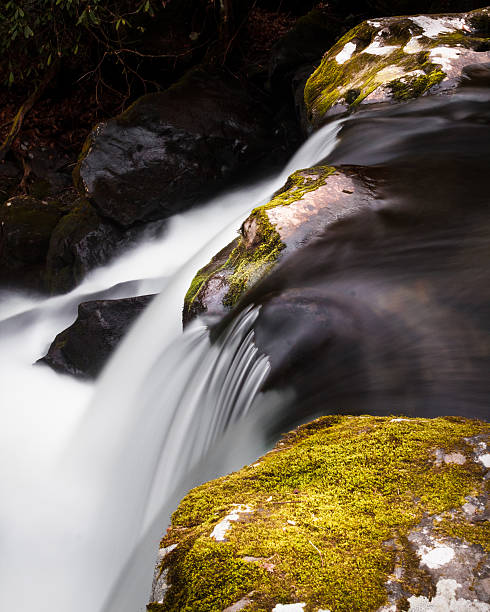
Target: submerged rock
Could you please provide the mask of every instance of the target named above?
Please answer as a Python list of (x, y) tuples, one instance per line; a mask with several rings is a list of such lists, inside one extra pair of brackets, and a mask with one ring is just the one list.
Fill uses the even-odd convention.
[(314, 129), (323, 123), (333, 114), (344, 112), (366, 104), (393, 101), (404, 101), (430, 93), (446, 93), (456, 87), (462, 80), (462, 69), (467, 65), (490, 62), (490, 41), (489, 36), (490, 8), (483, 8), (468, 13), (384, 18), (365, 21), (342, 37), (325, 55), (320, 65), (307, 82), (304, 93), (309, 123)]
[[(416, 419), (362, 416), (328, 416), (288, 433), (269, 454), (239, 471), (194, 489), (184, 498), (172, 518), (172, 525), (161, 543), (161, 560), (157, 568), (149, 612), (248, 610), (275, 610), (391, 612), (428, 609), (486, 611), (490, 605), (490, 562), (488, 468), (485, 459), (490, 441), (490, 425), (460, 418)], [(464, 462), (436, 461), (441, 452), (446, 456), (456, 453), (464, 456)]]
[(96, 378), (114, 350), (138, 315), (146, 308), (153, 296), (141, 296), (131, 298), (85, 302), (79, 305), (77, 319), (71, 326), (56, 336), (47, 353), (38, 363), (45, 363), (56, 371), (69, 374), (83, 378)]
[(87, 141), (75, 174), (79, 186), (94, 203), (101, 215), (126, 227), (138, 222), (165, 218), (216, 192), (226, 179), (243, 175), (246, 164), (255, 161), (271, 149), (275, 141), (273, 122), (262, 104), (251, 98), (247, 91), (226, 79), (196, 70), (164, 92), (143, 96), (121, 115), (97, 127)]
[(244, 293), (269, 271), (280, 258), (293, 252), (324, 232), (337, 221), (372, 205), (372, 195), (368, 182), (364, 180), (361, 168), (336, 168), (328, 166), (318, 166), (298, 171), (291, 175), (283, 188), (276, 193), (270, 202), (253, 210), (240, 229), (240, 237), (215, 256), (207, 266), (198, 271), (185, 298), (183, 313), (184, 325), (199, 314), (217, 315), (221, 316), (237, 303)]

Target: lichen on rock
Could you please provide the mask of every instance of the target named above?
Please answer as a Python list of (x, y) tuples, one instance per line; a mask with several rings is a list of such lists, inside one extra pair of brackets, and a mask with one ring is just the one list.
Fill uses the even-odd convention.
[(436, 90), (443, 91), (456, 87), (465, 65), (490, 61), (488, 27), (490, 8), (484, 8), (467, 13), (423, 16), (393, 17), (365, 21), (342, 37), (325, 55), (320, 65), (308, 80), (305, 89), (305, 100), (310, 124), (315, 128), (322, 124), (330, 114), (351, 110), (363, 103), (408, 100)]
[[(166, 590), (147, 608), (154, 612), (244, 610), (257, 612), (278, 609), (330, 610), (336, 612), (424, 609), (415, 607), (436, 598), (451, 597), (461, 603), (467, 600), (479, 611), (490, 602), (490, 593), (485, 590), (490, 572), (488, 550), (488, 472), (479, 457), (490, 438), (490, 425), (462, 418), (412, 419), (364, 416), (326, 416), (287, 434), (268, 455), (239, 471), (196, 488), (184, 498), (172, 518), (172, 524), (160, 546), (172, 551), (164, 557), (157, 571), (166, 577)], [(235, 509), (234, 521), (229, 523), (224, 541), (217, 541), (211, 537), (216, 527)], [(454, 452), (465, 456), (465, 462), (436, 461), (437, 450), (447, 456)]]
[(347, 168), (339, 169), (325, 165), (295, 171), (288, 179), (283, 187), (275, 193), (269, 202), (254, 209), (242, 225), (239, 237), (214, 257), (209, 264), (197, 272), (185, 297), (183, 313), (184, 324), (202, 312), (221, 315), (237, 303), (244, 293), (266, 274), (283, 256), (304, 245), (339, 219), (352, 213), (361, 207), (370, 205), (370, 198), (365, 196), (356, 171)]

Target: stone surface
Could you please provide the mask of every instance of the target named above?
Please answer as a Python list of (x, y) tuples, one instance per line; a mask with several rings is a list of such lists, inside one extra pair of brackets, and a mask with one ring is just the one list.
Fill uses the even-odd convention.
[(165, 218), (188, 207), (212, 194), (230, 178), (239, 176), (243, 178), (247, 163), (256, 162), (264, 153), (269, 153), (277, 141), (271, 119), (261, 103), (251, 98), (248, 92), (224, 75), (218, 76), (195, 70), (166, 91), (141, 98), (120, 116), (96, 127), (86, 144), (75, 174), (77, 184), (92, 201), (102, 216), (126, 227), (138, 222)]
[(132, 241), (133, 237), (129, 231), (124, 231), (118, 226), (106, 220), (102, 219), (93, 206), (84, 198), (80, 198), (75, 204), (72, 209), (56, 226), (51, 234), (46, 259), (45, 283), (50, 293), (62, 293), (73, 289), (86, 275), (91, 270), (108, 262), (115, 254)]
[(489, 22), (490, 18), (490, 9), (484, 8), (469, 13), (386, 18), (365, 21), (342, 37), (326, 54), (317, 70), (310, 77), (305, 88), (305, 100), (309, 124), (314, 128), (325, 122), (330, 116), (373, 103), (403, 101), (431, 93), (447, 93), (468, 78), (467, 65), (473, 65), (473, 72), (479, 72), (476, 66), (490, 62)]
[(42, 288), (42, 275), (48, 251), (51, 234), (65, 212), (58, 202), (43, 201), (29, 196), (19, 196), (10, 199), (0, 205), (0, 281), (6, 283), (38, 289)]
[[(490, 608), (490, 542), (488, 528), (490, 501), (485, 468), (478, 462), (482, 444), (490, 441), (490, 425), (461, 418), (416, 419), (364, 416), (358, 417), (327, 416), (287, 434), (275, 448), (256, 463), (237, 472), (193, 489), (181, 502), (163, 539), (157, 574), (165, 577), (165, 590), (154, 591), (149, 611), (162, 612), (192, 609), (208, 612), (244, 610), (282, 610), (396, 612), (408, 609), (412, 612), (487, 612)], [(440, 447), (448, 454), (464, 454), (466, 463), (437, 463), (435, 456)], [(226, 538), (212, 538), (226, 521)], [(464, 508), (469, 502), (476, 507), (470, 517)]]
[(71, 326), (56, 336), (46, 356), (38, 361), (52, 367), (55, 371), (68, 374), (82, 378), (96, 378), (114, 350), (138, 315), (146, 308), (153, 296), (141, 296), (132, 298), (86, 302), (79, 305), (77, 319)]
[(269, 203), (253, 210), (240, 229), (240, 237), (225, 248), (205, 267), (199, 270), (186, 296), (183, 313), (184, 325), (201, 313), (217, 317), (223, 316), (240, 298), (251, 287), (271, 269), (277, 261), (309, 243), (335, 223), (373, 205), (373, 198), (368, 182), (363, 178), (362, 168), (333, 168), (326, 165), (298, 171), (291, 176), (283, 188), (277, 192)]

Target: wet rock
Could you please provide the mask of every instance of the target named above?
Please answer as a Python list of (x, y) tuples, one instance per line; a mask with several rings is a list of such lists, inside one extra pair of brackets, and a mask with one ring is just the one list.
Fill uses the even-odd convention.
[(114, 350), (133, 322), (138, 317), (154, 296), (141, 296), (131, 298), (85, 302), (79, 305), (77, 319), (71, 326), (56, 336), (46, 355), (37, 363), (45, 363), (56, 371), (82, 378), (96, 378)]
[(184, 325), (199, 314), (206, 314), (214, 317), (223, 315), (261, 278), (283, 257), (306, 245), (336, 222), (372, 205), (373, 197), (368, 184), (363, 180), (362, 169), (338, 168), (319, 166), (295, 172), (280, 191), (276, 193), (270, 202), (253, 210), (240, 229), (240, 237), (226, 247), (206, 266), (198, 271), (185, 298), (183, 313)]
[(488, 27), (490, 16), (490, 9), (484, 8), (469, 13), (385, 18), (368, 20), (351, 30), (334, 45), (326, 54), (317, 70), (310, 76), (305, 88), (305, 101), (310, 125), (315, 129), (330, 117), (368, 104), (408, 100), (430, 93), (447, 93), (455, 89), (469, 75), (462, 73), (465, 66), (490, 62)]
[(42, 201), (29, 196), (17, 196), (0, 205), (0, 281), (9, 284), (41, 289), (43, 285), (42, 275), (45, 264), (52, 232), (65, 213), (63, 205), (54, 201)]
[(135, 237), (129, 232), (125, 232), (119, 227), (101, 218), (93, 206), (86, 199), (81, 198), (75, 204), (70, 212), (60, 220), (54, 229), (50, 238), (46, 261), (45, 283), (50, 293), (64, 293), (74, 288), (86, 275), (89, 271), (106, 263)]
[[(365, 612), (390, 612), (432, 610), (459, 610), (483, 612), (489, 605), (490, 548), (485, 523), (490, 505), (485, 479), (486, 468), (478, 463), (482, 443), (490, 441), (490, 425), (481, 422), (457, 418), (423, 419), (335, 415), (322, 418), (289, 433), (264, 457), (239, 471), (191, 490), (173, 515), (172, 524), (163, 539), (155, 576), (164, 576), (164, 588), (154, 588), (149, 611), (156, 612), (179, 609), (239, 610), (247, 607), (268, 610), (361, 610)], [(447, 454), (465, 454), (466, 463), (436, 465), (432, 458), (441, 445)], [(476, 507), (470, 517), (463, 510), (469, 499)], [(226, 522), (225, 538), (214, 537)]]
[(212, 194), (230, 178), (243, 175), (247, 164), (270, 152), (275, 142), (273, 122), (262, 104), (251, 98), (247, 91), (225, 77), (195, 70), (165, 92), (144, 96), (121, 115), (97, 127), (87, 141), (75, 174), (77, 184), (92, 201), (102, 216), (126, 227), (138, 222), (165, 218), (188, 207)]

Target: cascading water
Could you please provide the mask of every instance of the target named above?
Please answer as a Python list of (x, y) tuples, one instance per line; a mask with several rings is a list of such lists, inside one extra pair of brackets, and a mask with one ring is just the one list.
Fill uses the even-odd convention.
[[(0, 385), (3, 408), (0, 451), (2, 507), (0, 517), (0, 609), (28, 612), (34, 606), (42, 612), (91, 612), (114, 610), (132, 612), (143, 609), (148, 596), (157, 538), (178, 495), (182, 495), (192, 484), (238, 466), (260, 454), (266, 446), (257, 433), (246, 435), (244, 423), (233, 435), (233, 423), (247, 412), (268, 371), (268, 361), (254, 349), (251, 324), (257, 315), (256, 308), (244, 312), (221, 346), (210, 346), (206, 331), (194, 325), (182, 336), (180, 316), (182, 299), (195, 271), (232, 238), (239, 223), (253, 207), (266, 201), (292, 171), (318, 163), (333, 149), (340, 125), (337, 121), (312, 136), (279, 176), (260, 184), (223, 195), (206, 206), (172, 218), (164, 237), (143, 245), (103, 269), (93, 272), (79, 287), (66, 296), (44, 299), (4, 292), (0, 314)], [(162, 291), (125, 340), (95, 388), (31, 364), (43, 355), (54, 336), (73, 321), (78, 303), (90, 297), (122, 297), (153, 291)], [(231, 431), (224, 442), (217, 442), (226, 427)], [(212, 456), (200, 465), (209, 448), (215, 446)]]

